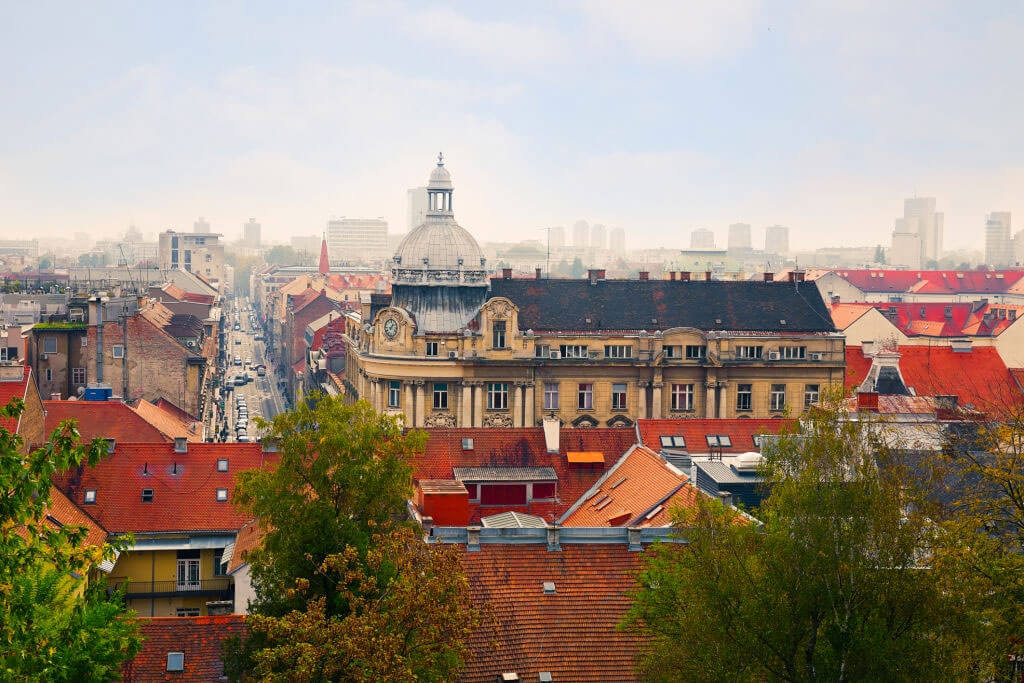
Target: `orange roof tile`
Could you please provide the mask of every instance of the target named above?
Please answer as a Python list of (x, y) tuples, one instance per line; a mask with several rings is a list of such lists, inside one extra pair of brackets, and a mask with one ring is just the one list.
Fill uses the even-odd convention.
[(239, 530), (235, 540), (230, 563), (227, 570), (230, 574), (246, 564), (249, 552), (262, 545), (266, 532), (257, 520), (250, 520)]
[(108, 535), (106, 530), (76, 505), (59, 489), (55, 486), (51, 486), (50, 490), (51, 500), (45, 514), (55, 520), (62, 526), (75, 526), (84, 527), (87, 531), (84, 541), (85, 545), (101, 546), (106, 540)]
[[(135, 658), (125, 663), (122, 672), (125, 681), (132, 683), (140, 681), (174, 680), (181, 681), (212, 681), (221, 679), (223, 674), (222, 643), (228, 637), (245, 632), (245, 615), (229, 615), (198, 617), (163, 617), (139, 619), (140, 629), (144, 639), (141, 650)], [(184, 671), (180, 673), (167, 673), (167, 656), (169, 652), (184, 652)]]
[[(23, 366), (21, 379), (12, 381), (0, 381), (0, 406), (5, 406), (15, 397), (25, 400), (27, 397), (28, 383), (31, 375), (31, 368), (28, 366)], [(12, 433), (16, 432), (18, 425), (18, 421), (12, 418), (0, 417), (0, 426)]]
[(159, 405), (155, 405), (144, 399), (139, 399), (131, 409), (135, 414), (168, 440), (183, 436), (190, 442), (203, 442), (202, 424), (190, 416), (186, 418), (187, 414), (177, 409), (172, 410), (168, 402), (163, 402)]
[(47, 435), (57, 428), (61, 422), (70, 419), (75, 419), (82, 442), (88, 442), (96, 438), (112, 438), (116, 441), (133, 442), (165, 442), (169, 440), (161, 431), (134, 411), (130, 406), (119, 401), (49, 400), (43, 402), (46, 413), (45, 428)]
[(662, 448), (661, 436), (683, 436), (685, 440), (685, 451), (692, 453), (708, 453), (709, 449), (706, 438), (707, 435), (725, 435), (730, 437), (731, 446), (720, 449), (725, 453), (742, 453), (758, 449), (753, 437), (762, 433), (778, 434), (784, 429), (794, 426), (797, 420), (776, 418), (742, 418), (738, 419), (642, 419), (637, 421), (642, 443), (650, 449), (660, 452)]

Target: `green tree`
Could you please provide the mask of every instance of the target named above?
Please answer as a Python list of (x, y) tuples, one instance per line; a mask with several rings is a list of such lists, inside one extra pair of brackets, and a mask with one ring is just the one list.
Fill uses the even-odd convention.
[(276, 468), (240, 474), (234, 502), (266, 530), (263, 546), (248, 556), (256, 595), (249, 639), (229, 641), (225, 653), (226, 672), (235, 679), (252, 676), (271, 678), (290, 670), (295, 680), (346, 679), (409, 679), (412, 673), (423, 680), (444, 680), (459, 667), (464, 653), (460, 635), (474, 625), (477, 613), (469, 605), (466, 582), (459, 565), (448, 551), (430, 549), (409, 530), (405, 505), (412, 493), (412, 458), (422, 451), (426, 436), (420, 431), (405, 432), (399, 418), (375, 413), (367, 402), (346, 403), (339, 397), (313, 396), (267, 425), (278, 444), (280, 461)]
[(585, 273), (585, 269), (581, 260), (578, 256), (574, 260), (570, 268), (570, 277), (578, 279), (583, 277)]
[(881, 245), (876, 245), (876, 247), (874, 259), (875, 263), (882, 264), (886, 264), (885, 250)]
[(758, 512), (762, 525), (711, 499), (701, 499), (693, 510), (676, 512), (676, 523), (688, 544), (664, 544), (647, 553), (634, 601), (623, 625), (651, 637), (638, 665), (641, 673), (652, 680), (959, 680), (966, 674), (961, 645), (971, 628), (956, 594), (947, 594), (940, 572), (928, 568), (927, 552), (934, 544), (935, 529), (907, 484), (911, 479), (877, 433), (862, 423), (844, 420), (839, 397), (833, 396), (806, 420), (801, 435), (785, 435), (765, 450), (764, 474), (772, 481), (771, 492)]
[[(81, 445), (73, 422), (63, 422), (43, 446), (24, 455), (23, 439), (0, 426), (0, 549), (0, 627), (0, 680), (112, 680), (120, 677), (121, 663), (137, 654), (141, 641), (132, 613), (125, 610), (120, 595), (108, 600), (102, 584), (86, 587), (84, 577), (94, 572), (98, 562), (114, 558), (115, 546), (85, 545), (86, 528), (48, 523), (46, 513), (51, 502), (51, 478), (55, 473), (84, 464), (93, 464), (106, 454), (105, 441), (98, 439), (88, 446)], [(18, 398), (0, 409), (0, 416), (17, 418), (25, 408)]]
[(309, 254), (305, 252), (297, 252), (293, 247), (284, 245), (279, 245), (271, 248), (267, 253), (264, 260), (269, 264), (282, 266), (297, 265), (313, 265), (314, 262)]

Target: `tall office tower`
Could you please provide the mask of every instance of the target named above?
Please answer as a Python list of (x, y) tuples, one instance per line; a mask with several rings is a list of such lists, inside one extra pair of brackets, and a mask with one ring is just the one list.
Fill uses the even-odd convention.
[(936, 201), (934, 197), (917, 197), (904, 199), (904, 219), (916, 219), (917, 225), (917, 233), (920, 237), (921, 265), (924, 266), (929, 261), (938, 261), (942, 256), (944, 220), (944, 215), (935, 211)]
[(193, 223), (193, 233), (210, 233), (210, 224), (205, 218), (201, 217)]
[(743, 223), (737, 223), (729, 225), (727, 247), (730, 252), (739, 252), (748, 251), (752, 248), (751, 239), (751, 225)]
[(714, 234), (710, 229), (697, 229), (691, 232), (690, 249), (715, 249), (715, 243)]
[(561, 226), (554, 227), (551, 227), (548, 236), (550, 249), (560, 249), (565, 247), (566, 235), (565, 228)]
[(786, 257), (789, 253), (789, 231), (788, 227), (779, 225), (770, 226), (765, 229), (765, 253)]
[(261, 241), (261, 225), (255, 222), (255, 218), (250, 218), (248, 222), (243, 225), (243, 242), (246, 247), (255, 248), (259, 248)]
[(613, 227), (609, 234), (609, 250), (614, 254), (620, 256), (625, 256), (626, 249), (625, 246), (625, 233), (623, 228), (619, 227)]
[(991, 212), (987, 219), (985, 231), (986, 240), (985, 251), (985, 261), (987, 265), (998, 268), (1002, 268), (1011, 264), (1013, 257), (1011, 249), (1011, 212)]
[(603, 250), (607, 248), (607, 234), (605, 226), (602, 224), (594, 224), (591, 229), (590, 242), (590, 246), (595, 249), (599, 249)]
[(407, 208), (408, 214), (407, 229), (410, 231), (418, 227), (424, 222), (428, 208), (428, 196), (426, 187), (411, 188), (407, 192)]
[(921, 268), (921, 256), (922, 252), (918, 227), (918, 219), (912, 218), (896, 218), (894, 226), (891, 247), (888, 257), (888, 265), (902, 266), (912, 269)]
[(1015, 235), (1013, 239), (1014, 255), (1014, 264), (1017, 265), (1024, 264), (1024, 230), (1020, 230)]
[(578, 220), (573, 227), (573, 246), (579, 248), (588, 248), (590, 231), (589, 224), (584, 220)]
[(358, 262), (373, 264), (389, 258), (387, 231), (387, 222), (382, 219), (341, 218), (329, 220), (327, 232), (327, 243), (331, 262), (351, 263)]

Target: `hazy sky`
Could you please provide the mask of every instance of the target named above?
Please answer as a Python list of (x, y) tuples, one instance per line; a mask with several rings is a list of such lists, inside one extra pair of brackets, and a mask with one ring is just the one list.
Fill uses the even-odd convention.
[(722, 243), (729, 222), (751, 222), (756, 246), (767, 223), (787, 224), (794, 247), (886, 243), (905, 196), (934, 195), (946, 215), (947, 247), (981, 247), (984, 212), (1010, 209), (1024, 228), (1024, 59), (1021, 54), (1024, 2), (635, 2), (609, 1), (489, 3), (189, 2), (60, 3), (4, 1), (0, 14), (0, 235), (122, 232), (131, 220), (148, 234), (172, 226), (188, 230), (200, 214), (230, 238), (250, 216), (258, 217), (268, 239), (320, 232), (329, 216), (385, 216), (396, 231), (405, 231), (405, 190), (424, 183), (438, 151), (443, 149), (456, 185), (455, 216), (481, 240), (541, 237), (543, 225), (570, 225), (579, 218), (625, 227), (630, 246), (687, 244), (690, 229), (710, 226)]

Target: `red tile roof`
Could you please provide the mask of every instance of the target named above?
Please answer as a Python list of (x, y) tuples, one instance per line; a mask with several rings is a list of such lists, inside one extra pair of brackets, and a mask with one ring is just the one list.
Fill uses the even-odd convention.
[(986, 271), (966, 271), (882, 270), (876, 269), (854, 270), (837, 270), (831, 271), (864, 292), (903, 292), (912, 291), (917, 293), (940, 294), (975, 293), (1004, 293), (1024, 277), (1024, 270)]
[(262, 545), (266, 533), (256, 520), (249, 520), (239, 531), (235, 540), (230, 562), (227, 569), (228, 573), (232, 573), (248, 562), (247, 558), (250, 551)]
[[(130, 683), (145, 681), (173, 680), (178, 681), (215, 681), (223, 676), (222, 643), (227, 637), (245, 632), (244, 614), (200, 617), (163, 617), (140, 619), (141, 632), (145, 639), (138, 655), (123, 666), (124, 680)], [(184, 671), (176, 673), (167, 672), (167, 656), (169, 652), (184, 652)]]
[[(537, 681), (539, 672), (551, 672), (554, 681), (634, 681), (633, 664), (641, 640), (638, 636), (615, 629), (630, 602), (626, 592), (634, 587), (634, 574), (639, 568), (640, 552), (629, 552), (626, 544), (562, 545), (562, 551), (548, 552), (544, 544), (484, 544), (478, 552), (464, 552), (463, 563), (474, 602), (491, 606), (496, 623), (486, 623), (468, 639), (473, 656), (467, 661), (462, 680), (494, 682), (502, 673), (515, 672), (521, 681)], [(556, 594), (545, 596), (542, 585), (554, 581)]]
[(995, 336), (1007, 329), (1019, 317), (1024, 317), (1024, 306), (1004, 304), (954, 303), (915, 303), (911, 302), (893, 303), (872, 303), (859, 302), (833, 304), (829, 310), (837, 329), (845, 329), (871, 308), (876, 308), (896, 327), (907, 336)]
[[(429, 436), (424, 454), (413, 461), (416, 479), (453, 479), (452, 467), (552, 467), (558, 477), (556, 501), (514, 506), (488, 506), (483, 513), (488, 515), (513, 510), (538, 515), (551, 522), (561, 514), (601, 477), (605, 470), (602, 466), (569, 466), (567, 459), (567, 451), (599, 451), (605, 453), (605, 463), (613, 463), (635, 443), (635, 432), (631, 429), (598, 428), (592, 429), (563, 429), (560, 433), (560, 453), (548, 454), (542, 428), (493, 429), (489, 428), (461, 428), (457, 429), (426, 429)], [(478, 524), (481, 513), (479, 506), (470, 504), (470, 521)], [(473, 438), (473, 451), (463, 451), (462, 443), (463, 438)]]
[(707, 435), (726, 435), (730, 437), (731, 447), (721, 449), (723, 453), (740, 453), (758, 450), (754, 442), (753, 436), (763, 433), (777, 434), (785, 428), (795, 425), (796, 421), (792, 419), (770, 418), (742, 418), (738, 419), (640, 419), (638, 423), (642, 444), (657, 452), (662, 451), (661, 436), (684, 436), (686, 445), (685, 450), (691, 453), (706, 453), (710, 451), (706, 439)]
[(177, 437), (184, 437), (191, 442), (199, 442), (203, 440), (201, 423), (168, 402), (161, 400), (157, 406), (144, 399), (139, 399), (131, 409), (135, 414), (168, 440), (172, 440)]
[[(994, 347), (975, 347), (969, 352), (954, 352), (950, 346), (930, 346), (907, 345), (898, 347), (900, 372), (907, 386), (919, 396), (956, 395), (961, 405), (988, 412), (1000, 413), (1024, 401), (1024, 396)], [(864, 356), (861, 346), (846, 346), (845, 388), (849, 391), (856, 389), (864, 380), (872, 364), (872, 358)]]
[(43, 402), (46, 413), (45, 430), (48, 435), (65, 420), (74, 419), (83, 442), (88, 442), (96, 438), (112, 438), (119, 442), (166, 442), (170, 440), (154, 426), (141, 417), (127, 405), (119, 401), (48, 400)]
[[(0, 381), (0, 406), (5, 406), (15, 397), (26, 400), (27, 396), (28, 384), (31, 374), (31, 368), (28, 366), (23, 366), (21, 379), (12, 381)], [(11, 418), (0, 418), (0, 426), (12, 433), (16, 432), (18, 425), (18, 421)]]
[(687, 491), (681, 496), (686, 503), (692, 505), (695, 497), (695, 488), (685, 485), (688, 478), (651, 450), (643, 446), (636, 446), (616, 462), (601, 481), (593, 487), (581, 498), (576, 507), (559, 521), (564, 526), (589, 527), (612, 526), (631, 526), (645, 522), (649, 513), (656, 511), (669, 498), (681, 490)]
[(46, 511), (46, 515), (53, 518), (62, 526), (74, 526), (85, 527), (87, 531), (84, 541), (86, 545), (100, 546), (105, 542), (108, 535), (107, 531), (81, 509), (74, 504), (61, 490), (52, 485), (50, 491), (51, 501)]
[[(237, 531), (247, 520), (230, 502), (238, 472), (276, 463), (276, 454), (264, 454), (260, 443), (188, 444), (188, 453), (176, 453), (172, 443), (118, 443), (114, 453), (100, 461), (95, 467), (85, 467), (56, 476), (55, 483), (78, 505), (110, 532), (213, 531)], [(84, 504), (84, 491), (96, 489), (96, 504)], [(154, 489), (153, 502), (145, 503), (140, 499), (143, 488)], [(228, 458), (229, 472), (217, 472), (217, 460)], [(228, 501), (222, 502), (216, 500), (217, 489), (228, 490)]]

